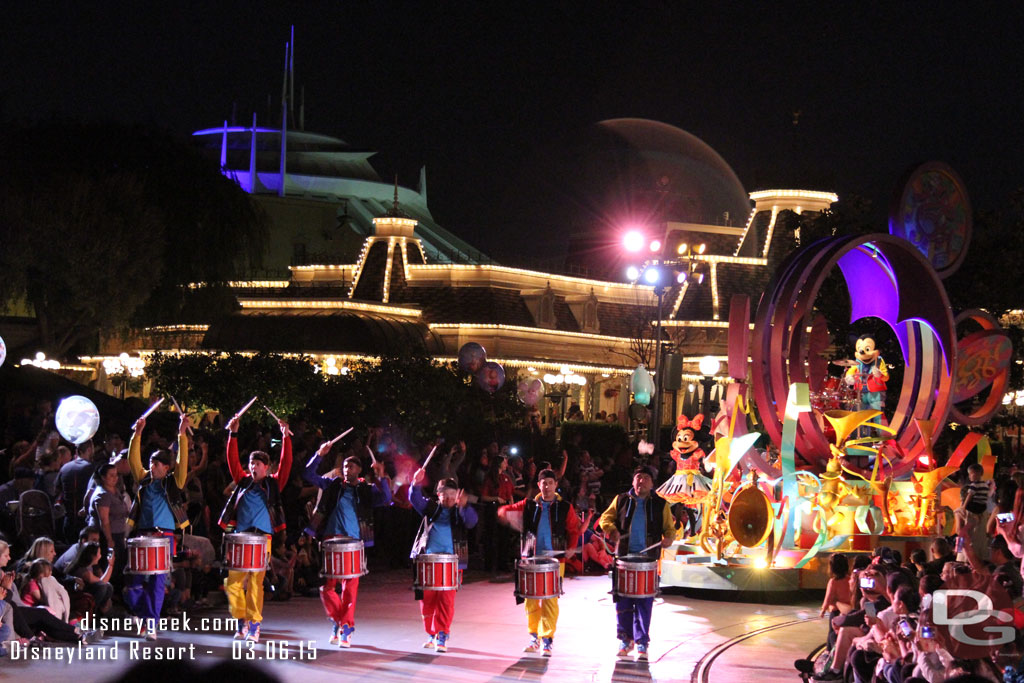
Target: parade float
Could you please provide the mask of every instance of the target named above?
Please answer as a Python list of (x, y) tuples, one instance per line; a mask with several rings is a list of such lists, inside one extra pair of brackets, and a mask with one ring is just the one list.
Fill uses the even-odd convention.
[[(966, 191), (956, 173), (944, 164), (932, 162), (913, 169), (892, 205), (889, 234), (828, 237), (799, 249), (781, 264), (757, 306), (751, 331), (749, 300), (735, 298), (730, 309), (728, 372), (732, 379), (713, 431), (714, 449), (705, 457), (693, 457), (694, 421), (681, 415), (673, 450), (679, 469), (662, 494), (688, 508), (690, 533), (663, 553), (661, 585), (733, 591), (781, 591), (825, 586), (828, 553), (870, 552), (880, 543), (907, 553), (948, 530), (952, 510), (960, 505), (958, 483), (950, 479), (967, 459), (980, 461), (989, 480), (996, 464), (985, 436), (965, 429), (947, 453), (935, 454), (935, 442), (947, 424), (982, 425), (1000, 409), (1013, 352), (1009, 338), (994, 318), (980, 309), (953, 314), (943, 282), (962, 262), (971, 238), (971, 213)], [(828, 359), (830, 322), (814, 307), (824, 281), (837, 268), (849, 292), (850, 322), (867, 321), (895, 336), (902, 358), (881, 359), (872, 333), (856, 340), (856, 359)], [(902, 381), (894, 387), (887, 372), (894, 363), (903, 366)], [(898, 392), (894, 411), (886, 415), (884, 392)], [(767, 452), (752, 447), (763, 434), (771, 444)]]

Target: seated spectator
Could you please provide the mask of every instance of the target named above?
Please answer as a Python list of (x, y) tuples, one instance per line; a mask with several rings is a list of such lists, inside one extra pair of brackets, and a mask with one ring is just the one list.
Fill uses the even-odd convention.
[(934, 540), (930, 549), (932, 560), (925, 564), (925, 570), (936, 573), (941, 573), (944, 566), (948, 563), (956, 560), (956, 556), (952, 549), (948, 540), (944, 537), (939, 537)]
[(826, 593), (821, 607), (820, 616), (828, 614), (835, 616), (848, 613), (853, 609), (853, 592), (849, 582), (849, 563), (845, 555), (835, 552), (829, 559), (829, 573), (830, 577), (826, 589)]
[(27, 575), (30, 567), (35, 560), (40, 559), (44, 559), (51, 564), (54, 560), (56, 555), (54, 543), (49, 537), (40, 537), (35, 539), (27, 552), (16, 564), (15, 571), (23, 576)]
[(30, 607), (43, 606), (46, 604), (42, 593), (42, 578), (45, 576), (52, 576), (52, 565), (45, 559), (40, 558), (33, 561), (29, 567), (28, 571), (25, 575), (25, 580), (21, 587), (22, 598), (25, 604)]
[(913, 568), (914, 572), (919, 576), (926, 572), (927, 554), (923, 549), (919, 548), (912, 551), (909, 556), (909, 561), (907, 567), (909, 569)]
[(90, 542), (99, 544), (101, 536), (100, 531), (97, 527), (86, 526), (80, 531), (77, 544), (72, 545), (58, 558), (53, 562), (55, 574), (59, 577), (66, 576), (71, 566), (84, 546)]
[[(109, 582), (113, 569), (113, 561), (108, 561), (106, 571), (101, 575), (96, 574), (95, 569), (99, 564), (102, 554), (101, 546), (97, 543), (87, 543), (69, 570), (69, 574), (84, 581), (84, 589), (94, 597), (97, 611), (104, 613), (110, 608), (113, 588)], [(108, 554), (108, 560), (113, 560), (112, 554)]]
[[(17, 635), (23, 638), (31, 638), (40, 633), (55, 641), (75, 643), (81, 641), (87, 644), (96, 642), (104, 637), (102, 631), (83, 632), (76, 627), (62, 621), (44, 608), (25, 605), (14, 581), (14, 572), (6, 572), (0, 576), (0, 609), (3, 613), (0, 617), (0, 623), (9, 623)], [(5, 541), (0, 541), (0, 570), (10, 562), (9, 544)]]

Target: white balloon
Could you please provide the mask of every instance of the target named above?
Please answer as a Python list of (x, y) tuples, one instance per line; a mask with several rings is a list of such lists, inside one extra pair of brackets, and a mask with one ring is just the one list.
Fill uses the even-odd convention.
[(57, 429), (63, 438), (72, 443), (78, 445), (92, 438), (98, 430), (100, 419), (100, 415), (96, 405), (86, 397), (78, 395), (73, 395), (62, 400), (56, 411), (55, 420)]
[(0, 337), (0, 366), (2, 366), (6, 358), (6, 354), (7, 352), (5, 343), (2, 337)]

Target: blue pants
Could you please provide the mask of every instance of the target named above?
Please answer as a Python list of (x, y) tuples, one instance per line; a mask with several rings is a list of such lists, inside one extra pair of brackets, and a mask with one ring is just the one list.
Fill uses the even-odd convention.
[(617, 597), (615, 602), (617, 614), (617, 637), (624, 642), (634, 641), (638, 645), (648, 645), (650, 638), (649, 634), (654, 598), (633, 598)]
[(159, 574), (150, 576), (130, 575), (127, 579), (124, 594), (126, 605), (132, 614), (143, 619), (159, 619), (165, 595), (165, 588), (168, 574)]

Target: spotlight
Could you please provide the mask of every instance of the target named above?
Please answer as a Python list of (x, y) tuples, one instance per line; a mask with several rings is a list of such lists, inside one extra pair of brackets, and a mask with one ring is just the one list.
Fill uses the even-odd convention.
[(643, 234), (635, 230), (631, 230), (625, 234), (623, 241), (624, 247), (628, 252), (638, 252), (644, 247), (645, 238)]
[(648, 267), (643, 274), (644, 279), (647, 283), (652, 285), (657, 284), (660, 278), (660, 273), (658, 269), (654, 267)]
[(678, 245), (677, 250), (677, 254), (682, 255), (686, 254), (688, 246), (685, 242)]
[(628, 280), (633, 281), (638, 280), (640, 273), (636, 266), (629, 266), (626, 270), (626, 276)]
[(650, 251), (655, 253), (661, 250), (661, 242), (658, 240), (653, 240), (649, 246)]
[(681, 284), (685, 283), (685, 282), (687, 278), (687, 272), (683, 271), (677, 274), (677, 283)]

